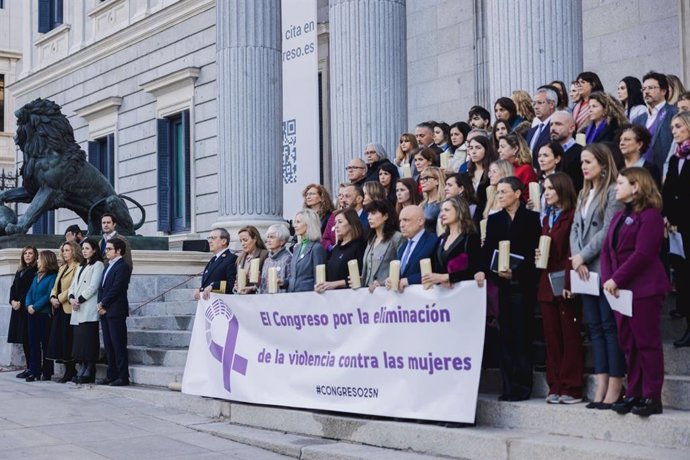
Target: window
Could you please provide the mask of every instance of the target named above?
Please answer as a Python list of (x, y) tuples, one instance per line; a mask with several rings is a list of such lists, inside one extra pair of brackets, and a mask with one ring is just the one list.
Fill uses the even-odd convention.
[(158, 230), (170, 233), (178, 233), (190, 231), (191, 225), (190, 172), (190, 113), (188, 109), (178, 114), (166, 118), (158, 119)]
[(47, 33), (63, 23), (63, 0), (38, 0), (39, 11), (38, 14), (38, 32), (43, 33)]
[(0, 0), (0, 9), (4, 9), (4, 0)]
[(114, 184), (114, 134), (110, 134), (93, 141), (89, 141), (88, 146), (88, 161), (102, 173), (113, 186)]
[(55, 232), (55, 211), (51, 210), (43, 213), (33, 225), (32, 227), (34, 235), (53, 235)]
[[(5, 131), (4, 119), (5, 99), (5, 84), (4, 75), (0, 74), (0, 133)], [(2, 5), (0, 0), (0, 8)]]

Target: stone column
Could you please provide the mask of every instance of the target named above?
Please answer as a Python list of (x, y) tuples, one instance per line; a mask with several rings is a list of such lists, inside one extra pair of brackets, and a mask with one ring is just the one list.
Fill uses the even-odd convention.
[(486, 8), (488, 31), (489, 92), (491, 100), (489, 109), (493, 114), (493, 102), (500, 96), (510, 97), (513, 90), (524, 89), (532, 94), (538, 86), (560, 79), (566, 83), (566, 88), (582, 69), (583, 62), (582, 41), (582, 0), (554, 0), (545, 2), (529, 0), (486, 0)]
[(218, 222), (213, 225), (227, 228), (235, 242), (237, 229), (245, 225), (254, 225), (264, 230), (268, 225), (282, 220), (282, 72), (280, 0), (223, 0), (216, 3), (218, 116), (219, 198)]
[(363, 146), (368, 142), (384, 144), (390, 159), (394, 157), (399, 135), (409, 130), (407, 126), (407, 98), (406, 15), (405, 0), (330, 0), (329, 8), (330, 42), (329, 52), (330, 62), (332, 180), (331, 193), (336, 194), (338, 183), (346, 179), (345, 167), (352, 158), (363, 155)]

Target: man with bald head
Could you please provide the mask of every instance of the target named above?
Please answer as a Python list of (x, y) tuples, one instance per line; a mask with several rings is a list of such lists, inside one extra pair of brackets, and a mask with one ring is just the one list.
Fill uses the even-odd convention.
[(366, 179), (367, 171), (367, 165), (361, 158), (356, 158), (351, 160), (346, 169), (348, 182), (355, 185), (363, 185)]
[(565, 111), (557, 111), (551, 115), (550, 132), (551, 141), (560, 143), (564, 151), (564, 156), (561, 161), (561, 167), (562, 171), (569, 175), (573, 181), (577, 192), (581, 190), (583, 186), (583, 174), (582, 174), (580, 157), (583, 147), (576, 143), (573, 137), (576, 129), (576, 123), (571, 114)]
[(387, 289), (396, 288), (401, 291), (408, 285), (417, 284), (421, 284), (421, 273), (419, 260), (432, 257), (437, 241), (436, 235), (425, 230), (425, 222), (423, 209), (416, 205), (410, 205), (403, 208), (400, 213), (399, 219), (401, 232), (406, 241), (398, 250), (397, 257), (401, 262), (400, 277), (399, 286), (392, 286), (389, 277), (386, 281), (386, 285)]

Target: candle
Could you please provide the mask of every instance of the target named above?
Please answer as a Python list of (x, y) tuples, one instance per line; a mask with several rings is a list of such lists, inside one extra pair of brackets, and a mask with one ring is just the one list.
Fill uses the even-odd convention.
[(498, 269), (499, 272), (503, 272), (509, 270), (510, 266), (510, 240), (499, 241)]
[(496, 187), (494, 186), (490, 186), (486, 188), (487, 199), (487, 203), (489, 203), (493, 208), (494, 206), (494, 202), (496, 194)]
[(278, 267), (270, 267), (268, 270), (268, 294), (274, 294), (278, 292)]
[(247, 282), (247, 272), (244, 268), (239, 268), (237, 274), (237, 287), (238, 291), (240, 291), (245, 288), (246, 288)]
[(586, 144), (586, 135), (583, 133), (577, 133), (575, 139), (576, 139), (576, 143), (582, 146), (585, 146)]
[(402, 167), (402, 174), (403, 178), (411, 178), (412, 176), (411, 168), (409, 163), (404, 163)]
[(260, 260), (259, 258), (255, 258), (250, 261), (249, 280), (252, 283), (257, 283), (259, 282), (260, 270)]
[(389, 267), (389, 276), (392, 288), (396, 291), (399, 285), (401, 261), (397, 260), (391, 260)]
[(533, 210), (539, 212), (541, 203), (540, 198), (541, 192), (539, 184), (536, 182), (530, 182), (528, 186), (529, 196), (534, 206)]
[(440, 236), (445, 233), (445, 229), (440, 218), (438, 219), (437, 220), (436, 233), (439, 237)]
[(350, 279), (350, 285), (352, 289), (357, 289), (361, 287), (361, 283), (358, 265), (358, 261), (355, 259), (348, 261), (348, 267)]
[(326, 265), (324, 264), (320, 264), (315, 267), (316, 273), (316, 277), (315, 275), (316, 283), (317, 285), (323, 283), (325, 283), (326, 279)]
[[(432, 272), (431, 263), (431, 259), (430, 258), (420, 259), (420, 269), (422, 277), (427, 274), (431, 274)], [(424, 289), (428, 289), (432, 287), (432, 283), (428, 283), (424, 284)]]
[(441, 169), (448, 169), (450, 157), (450, 153), (448, 152), (442, 152), (440, 156), (440, 165)]
[(482, 219), (480, 222), (480, 235), (482, 242), (486, 239), (487, 224), (488, 220), (489, 219)]
[(550, 249), (551, 237), (545, 235), (541, 235), (539, 242), (539, 246), (540, 256), (536, 262), (536, 268), (542, 269), (546, 269), (547, 267)]

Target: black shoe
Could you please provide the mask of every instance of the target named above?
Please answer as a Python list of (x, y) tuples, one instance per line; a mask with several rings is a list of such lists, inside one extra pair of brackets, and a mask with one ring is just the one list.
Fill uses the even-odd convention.
[(110, 379), (106, 377), (106, 378), (101, 379), (95, 383), (98, 385), (108, 385), (114, 381), (114, 379)]
[(109, 384), (109, 386), (127, 386), (130, 384), (129, 380), (125, 380), (118, 378)]
[(41, 378), (42, 381), (51, 381), (52, 379), (52, 375), (44, 374)]
[(66, 383), (70, 381), (75, 377), (76, 373), (70, 373), (66, 373), (65, 374), (58, 382), (63, 384)]
[(16, 375), (16, 378), (24, 378), (24, 379), (30, 375), (30, 373), (28, 369), (25, 370)]
[(661, 414), (663, 411), (663, 406), (661, 400), (655, 399), (647, 398), (642, 400), (641, 400), (639, 405), (632, 408), (632, 413), (643, 417), (647, 417), (653, 414)]
[(83, 376), (81, 379), (81, 383), (85, 383), (83, 384), (90, 383), (95, 383), (95, 375), (86, 375), (88, 376)]
[(589, 402), (585, 407), (588, 409), (599, 409), (599, 406), (604, 403), (603, 402), (599, 402), (591, 401), (593, 402)]
[(614, 411), (619, 414), (626, 414), (630, 412), (633, 408), (639, 405), (642, 398), (636, 397), (626, 397), (623, 401), (615, 402), (611, 408)]
[(676, 309), (671, 310), (669, 313), (670, 317), (674, 319), (679, 319), (684, 317), (685, 315), (682, 313), (676, 308)]
[(25, 379), (26, 382), (32, 382), (37, 380), (37, 377), (33, 375), (29, 374)]
[(79, 384), (81, 383), (81, 377), (79, 376), (74, 376), (71, 380), (72, 383)]
[(679, 348), (686, 347), (690, 347), (690, 328), (689, 328), (680, 339), (673, 342), (674, 347)]

